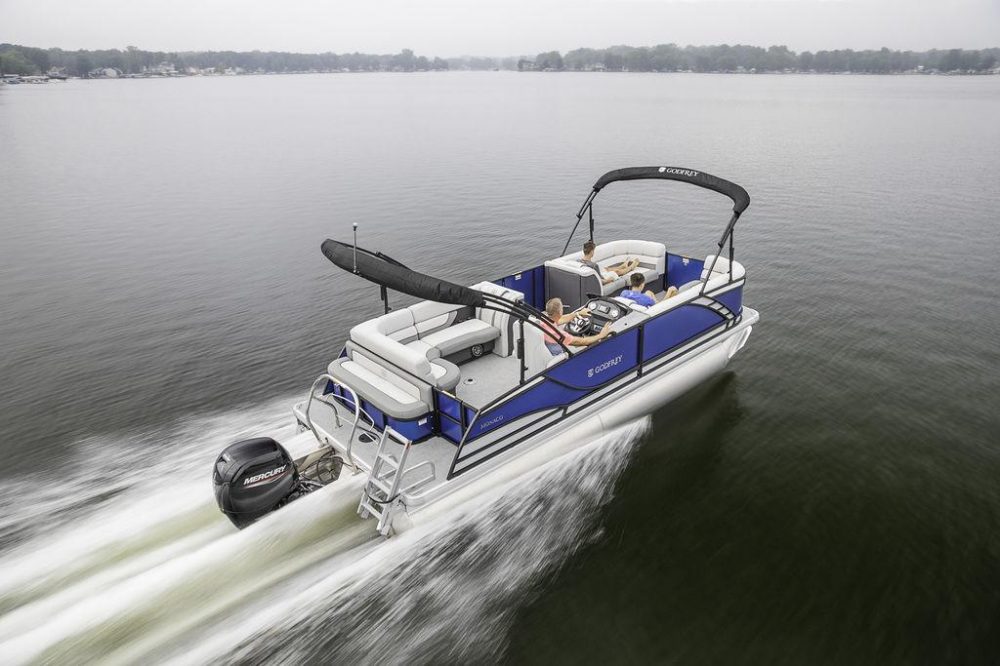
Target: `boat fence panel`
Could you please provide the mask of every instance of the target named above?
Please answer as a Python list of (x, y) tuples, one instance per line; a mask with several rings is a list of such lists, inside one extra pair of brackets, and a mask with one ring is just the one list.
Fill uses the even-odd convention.
[[(639, 325), (597, 345), (583, 350), (546, 371), (541, 381), (527, 389), (516, 392), (483, 411), (474, 419), (469, 415), (470, 428), (456, 453), (449, 478), (459, 475), (524, 440), (526, 432), (530, 433), (534, 424), (547, 422), (556, 409), (561, 415), (572, 411), (574, 403), (585, 403), (588, 397), (597, 398), (603, 392), (617, 392), (619, 386), (641, 376), (645, 364), (666, 355), (691, 341), (739, 321), (734, 305), (741, 309), (742, 289), (741, 285), (715, 298), (702, 296), (697, 303), (688, 303), (666, 311)], [(481, 444), (475, 440), (496, 431), (496, 438)]]
[(568, 406), (581, 397), (591, 394), (593, 390), (637, 369), (639, 348), (639, 329), (635, 328), (598, 345), (585, 349), (548, 371), (543, 382), (480, 414), (474, 423), (466, 441), (471, 441), (531, 413), (551, 408)]
[(702, 334), (709, 329), (726, 321), (724, 316), (710, 308), (691, 304), (686, 304), (670, 310), (644, 323), (645, 332), (642, 358), (643, 362), (649, 361)]
[(679, 287), (688, 283), (699, 280), (704, 266), (704, 260), (673, 254), (668, 252), (666, 256), (666, 284)]
[(589, 391), (613, 380), (628, 371), (634, 370), (638, 362), (640, 329), (636, 327), (605, 340), (601, 344), (586, 348), (567, 361), (552, 367), (546, 374), (549, 379), (575, 388), (581, 388)]
[(494, 281), (495, 284), (523, 293), (526, 303), (539, 310), (544, 309), (545, 279), (544, 266), (539, 266), (506, 276)]
[(738, 315), (742, 313), (743, 285), (714, 297), (716, 300), (722, 303), (734, 313)]
[(435, 398), (437, 406), (440, 433), (451, 442), (456, 444), (460, 443), (467, 427), (472, 421), (476, 413), (475, 410), (456, 397), (435, 388)]

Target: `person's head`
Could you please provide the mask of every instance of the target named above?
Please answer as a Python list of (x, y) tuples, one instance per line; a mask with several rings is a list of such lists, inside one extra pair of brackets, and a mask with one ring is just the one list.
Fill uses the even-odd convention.
[(563, 315), (563, 305), (560, 298), (553, 298), (546, 302), (545, 312), (550, 319), (557, 321)]
[(636, 272), (630, 276), (630, 286), (633, 291), (641, 291), (645, 285), (645, 279), (642, 273)]
[(589, 259), (593, 254), (596, 248), (596, 244), (591, 240), (589, 240), (584, 243), (583, 248), (583, 256)]

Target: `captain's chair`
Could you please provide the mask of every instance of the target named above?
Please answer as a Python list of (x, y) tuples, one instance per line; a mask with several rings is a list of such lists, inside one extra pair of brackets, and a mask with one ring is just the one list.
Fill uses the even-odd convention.
[(526, 378), (529, 379), (542, 372), (549, 367), (567, 357), (566, 351), (554, 356), (545, 345), (543, 333), (535, 326), (524, 323), (524, 359), (526, 367)]

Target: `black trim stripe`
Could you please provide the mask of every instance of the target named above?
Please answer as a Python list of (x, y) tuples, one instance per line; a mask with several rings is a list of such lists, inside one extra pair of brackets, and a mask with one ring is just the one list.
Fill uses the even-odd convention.
[[(630, 378), (624, 376), (616, 378), (612, 383), (622, 382), (616, 386), (612, 385), (609, 391), (603, 391), (608, 385), (597, 388), (600, 395), (594, 395), (592, 399), (580, 398), (585, 401), (578, 404), (574, 403), (562, 407), (564, 414), (557, 420), (538, 428), (532, 432), (501, 447), (489, 455), (473, 461), (461, 469), (455, 470), (463, 461), (460, 457), (462, 446), (459, 447), (446, 480), (451, 479), (467, 472), (479, 465), (523, 442), (545, 429), (554, 426), (584, 409), (619, 392), (623, 389), (678, 360), (684, 356), (702, 347), (731, 330), (735, 325), (728, 323), (715, 327), (719, 330), (686, 349), (673, 348), (674, 353), (652, 367), (645, 367), (642, 374), (638, 374), (638, 368), (626, 374), (636, 374)], [(546, 418), (544, 415), (499, 438), (485, 447), (474, 452), (469, 457), (475, 456), (534, 425)], [(669, 354), (672, 350), (666, 350), (664, 353), (645, 362), (647, 364), (652, 363)], [(683, 345), (696, 338), (692, 337), (680, 344)], [(523, 418), (537, 412), (529, 412), (519, 418)], [(561, 409), (558, 407), (549, 407), (544, 409)], [(736, 323), (743, 319), (741, 315)]]

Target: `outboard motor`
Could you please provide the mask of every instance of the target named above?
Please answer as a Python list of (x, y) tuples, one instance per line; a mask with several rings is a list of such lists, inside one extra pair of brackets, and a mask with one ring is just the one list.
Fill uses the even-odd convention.
[(264, 437), (241, 441), (231, 445), (224, 450), (216, 461), (213, 474), (214, 493), (220, 510), (227, 515), (234, 525), (241, 529), (251, 524), (261, 517), (309, 491), (301, 480), (291, 457), (285, 449), (273, 439)]

